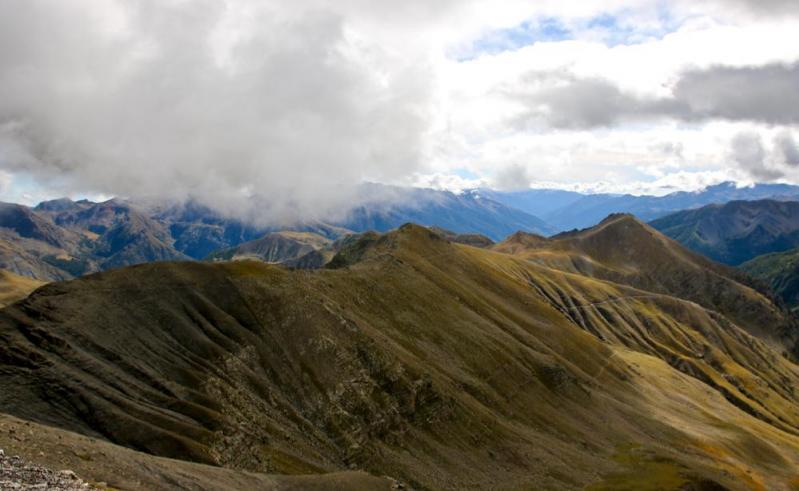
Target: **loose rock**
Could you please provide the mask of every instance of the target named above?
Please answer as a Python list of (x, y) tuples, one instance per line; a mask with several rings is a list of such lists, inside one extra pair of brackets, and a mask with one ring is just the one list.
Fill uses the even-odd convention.
[(39, 465), (28, 462), (17, 456), (6, 456), (0, 448), (0, 490), (34, 490), (38, 489), (56, 491), (77, 491), (93, 489), (70, 470), (55, 471)]

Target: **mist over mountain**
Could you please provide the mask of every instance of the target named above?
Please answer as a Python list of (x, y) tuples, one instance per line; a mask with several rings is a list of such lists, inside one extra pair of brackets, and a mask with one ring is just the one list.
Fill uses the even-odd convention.
[[(208, 257), (227, 258), (250, 252), (232, 252), (242, 244), (260, 240), (270, 233), (289, 231), (314, 234), (332, 242), (349, 234), (369, 231), (386, 232), (408, 222), (439, 228), (455, 234), (477, 234), (495, 243), (518, 231), (548, 236), (559, 230), (566, 224), (581, 224), (607, 210), (630, 212), (643, 219), (664, 214), (673, 207), (695, 207), (707, 202), (724, 203), (734, 198), (763, 196), (783, 200), (791, 199), (799, 188), (786, 185), (760, 185), (741, 189), (729, 183), (691, 193), (679, 192), (661, 197), (645, 196), (586, 195), (563, 190), (535, 190), (504, 192), (483, 189), (456, 193), (427, 189), (368, 184), (359, 187), (349, 212), (333, 214), (339, 217), (332, 221), (306, 220), (270, 224), (260, 220), (240, 218), (238, 213), (227, 215), (196, 202), (135, 201), (115, 199), (101, 203), (60, 199), (43, 202), (33, 208), (5, 203), (0, 209), (0, 265), (14, 273), (46, 280), (60, 280), (119, 266), (165, 260), (201, 260)], [(712, 243), (690, 240), (691, 233), (676, 230), (695, 230), (691, 217), (704, 213), (675, 215), (673, 227), (655, 225), (691, 248), (723, 262), (741, 262), (763, 253), (784, 250), (792, 247), (791, 231), (772, 225), (769, 239), (761, 232), (736, 245), (723, 245), (721, 238)], [(547, 217), (567, 220), (553, 225), (524, 210), (539, 210)], [(739, 225), (746, 228), (739, 219), (735, 227), (724, 227), (723, 233), (734, 236)], [(741, 249), (732, 260), (724, 246)], [(720, 218), (714, 215), (705, 221), (714, 224)], [(293, 258), (281, 253), (279, 263)], [(321, 256), (308, 264), (320, 265)]]
[(367, 204), (352, 209), (344, 220), (337, 223), (351, 230), (358, 231), (373, 230), (383, 232), (396, 228), (405, 223), (410, 222), (430, 226), (436, 226), (458, 233), (477, 233), (482, 234), (494, 240), (500, 240), (512, 233), (521, 230), (542, 234), (551, 234), (554, 230), (548, 223), (534, 215), (511, 206), (507, 206), (479, 192), (467, 192), (458, 194), (427, 189), (391, 187), (371, 184), (365, 186), (365, 193), (373, 197)]
[[(369, 185), (361, 188), (358, 201), (366, 202), (334, 222), (302, 221), (279, 225), (267, 225), (222, 214), (198, 203), (139, 202), (115, 199), (100, 203), (60, 199), (43, 202), (33, 208), (14, 204), (0, 204), (0, 266), (17, 274), (44, 280), (60, 280), (121, 266), (164, 260), (201, 260), (208, 257), (230, 259), (244, 254), (271, 262), (283, 262), (320, 249), (322, 241), (332, 242), (347, 235), (371, 230), (385, 232), (410, 221), (424, 225), (440, 227), (455, 233), (483, 235), (489, 240), (499, 240), (518, 230), (549, 234), (552, 230), (546, 223), (532, 215), (471, 193), (459, 194), (432, 190)], [(297, 236), (271, 235), (278, 232), (306, 233), (318, 238), (312, 247), (298, 243)], [(310, 264), (320, 265), (321, 258), (316, 258)]]

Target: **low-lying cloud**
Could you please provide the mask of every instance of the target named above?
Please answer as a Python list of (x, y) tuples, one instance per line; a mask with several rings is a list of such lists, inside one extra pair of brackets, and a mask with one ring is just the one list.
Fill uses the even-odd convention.
[(151, 2), (12, 0), (0, 3), (0, 165), (5, 171), (30, 173), (42, 180), (57, 178), (62, 188), (135, 197), (192, 198), (231, 213), (250, 205), (252, 196), (260, 196), (258, 215), (279, 221), (319, 215), (347, 204), (356, 185), (364, 179), (388, 180), (411, 173), (419, 163), (427, 116), (430, 76), (423, 57), (411, 62), (351, 33), (343, 15), (314, 2), (287, 8), (279, 2), (162, 1)]

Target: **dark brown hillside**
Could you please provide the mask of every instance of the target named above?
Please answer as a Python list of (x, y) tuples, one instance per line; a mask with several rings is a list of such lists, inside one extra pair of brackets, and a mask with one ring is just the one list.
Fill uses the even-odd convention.
[(257, 262), (148, 264), (111, 271), (42, 288), (26, 300), (0, 312), (0, 411), (93, 436), (157, 455), (273, 474), (315, 474), (353, 468), (396, 478), (417, 488), (616, 489), (657, 482), (665, 489), (713, 482), (731, 489), (779, 488), (799, 475), (798, 375), (796, 366), (722, 316), (683, 300), (543, 267), (509, 255), (451, 243), (425, 228), (409, 225), (389, 234), (362, 236), (341, 249), (336, 270), (294, 271)]

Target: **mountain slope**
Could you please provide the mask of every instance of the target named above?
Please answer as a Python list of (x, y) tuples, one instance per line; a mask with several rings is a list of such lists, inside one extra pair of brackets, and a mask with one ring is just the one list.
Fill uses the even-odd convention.
[(469, 192), (461, 194), (427, 189), (405, 188), (377, 185), (364, 186), (364, 192), (367, 196), (359, 198), (367, 203), (351, 210), (346, 219), (336, 222), (341, 226), (356, 232), (376, 231), (383, 232), (394, 229), (405, 223), (411, 222), (426, 226), (435, 226), (461, 234), (481, 234), (493, 240), (499, 240), (516, 231), (521, 230), (546, 234), (554, 231), (546, 222), (537, 217), (484, 197), (478, 192)]
[(62, 249), (69, 248), (78, 240), (78, 236), (70, 233), (26, 207), (18, 204), (0, 203), (0, 227), (13, 231), (22, 238), (40, 241), (57, 248)]
[(783, 251), (799, 246), (799, 202), (791, 201), (759, 200), (761, 201), (735, 201), (722, 205), (711, 205), (695, 210), (682, 211), (651, 222), (652, 226), (688, 247), (715, 260), (729, 264), (736, 265), (763, 254)]
[(579, 231), (560, 234), (549, 239), (518, 234), (495, 246), (495, 250), (515, 254), (528, 260), (561, 270), (598, 278), (652, 292), (661, 293), (693, 301), (707, 308), (723, 313), (753, 334), (792, 351), (799, 337), (799, 331), (793, 319), (762, 292), (757, 291), (746, 276), (734, 269), (711, 261), (688, 250), (630, 215), (612, 215), (595, 227)]
[[(74, 471), (79, 477), (88, 479), (93, 485), (90, 489), (151, 490), (173, 489), (177, 490), (198, 489), (205, 491), (234, 491), (263, 489), (287, 491), (326, 491), (332, 488), (343, 491), (393, 490), (395, 483), (389, 479), (372, 476), (364, 472), (350, 471), (318, 475), (271, 475), (241, 471), (153, 456), (101, 440), (16, 418), (0, 413), (0, 444), (7, 456), (18, 455), (28, 461), (57, 470), (66, 468)], [(10, 477), (4, 473), (4, 480)]]
[(701, 486), (722, 485), (730, 489), (782, 488), (799, 475), (799, 374), (796, 366), (723, 315), (688, 301), (554, 269), (506, 254), (448, 242), (432, 231), (416, 226), (407, 226), (386, 235), (367, 235), (347, 243), (334, 263), (341, 267), (312, 272), (288, 270), (258, 262), (146, 264), (46, 286), (24, 301), (0, 312), (0, 410), (159, 455), (267, 473), (320, 473), (354, 467), (426, 488), (497, 488), (616, 489), (643, 485)]
[(529, 189), (513, 191), (500, 191), (482, 188), (475, 190), (481, 195), (510, 207), (524, 211), (533, 215), (542, 217), (566, 208), (582, 199), (586, 196), (578, 192), (554, 189)]
[(312, 233), (284, 231), (269, 233), (258, 239), (246, 242), (234, 247), (211, 254), (208, 259), (215, 260), (229, 260), (256, 259), (271, 263), (282, 263), (298, 259), (314, 251), (320, 250), (331, 245), (332, 241), (320, 235)]
[(754, 277), (766, 283), (789, 306), (794, 309), (799, 305), (799, 249), (793, 249), (785, 252), (767, 254), (757, 257), (740, 265), (740, 269)]
[(5, 270), (0, 269), (0, 308), (22, 299), (28, 296), (33, 291), (44, 284), (44, 282), (26, 277), (20, 276)]
[(69, 279), (73, 277), (69, 272), (52, 264), (52, 260), (66, 253), (62, 250), (55, 248), (44, 242), (21, 238), (12, 231), (0, 229), (0, 269), (6, 270), (18, 275), (38, 279), (42, 281), (55, 281)]
[(494, 245), (494, 241), (484, 235), (478, 234), (458, 234), (449, 230), (444, 229), (440, 227), (433, 226), (428, 228), (448, 241), (482, 248), (486, 248)]

